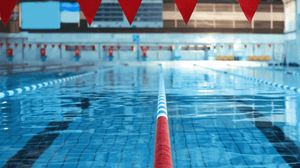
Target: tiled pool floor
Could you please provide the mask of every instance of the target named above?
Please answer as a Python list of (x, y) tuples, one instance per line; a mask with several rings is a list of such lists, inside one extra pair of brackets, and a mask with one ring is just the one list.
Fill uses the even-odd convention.
[[(16, 96), (0, 99), (0, 166), (7, 167), (96, 167), (139, 167), (144, 168), (153, 166), (157, 99), (158, 91), (159, 67), (115, 67), (114, 69)], [(166, 92), (173, 162), (173, 166), (177, 168), (191, 167), (195, 168), (202, 167), (253, 167), (257, 168), (262, 167), (272, 168), (299, 167), (299, 144), (300, 138), (298, 126), (299, 95), (263, 85), (196, 67), (177, 69), (164, 69)]]

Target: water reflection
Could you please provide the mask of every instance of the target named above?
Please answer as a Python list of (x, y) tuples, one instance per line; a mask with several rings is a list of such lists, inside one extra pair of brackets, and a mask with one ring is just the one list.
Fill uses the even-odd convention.
[[(300, 101), (299, 96), (295, 95), (268, 93), (259, 95), (260, 91), (255, 87), (255, 92), (250, 90), (246, 87), (242, 87), (239, 80), (215, 73), (201, 72), (194, 70), (178, 69), (165, 70), (165, 75), (167, 100), (173, 152), (177, 152), (178, 156), (174, 156), (175, 168), (184, 165), (200, 165), (204, 167), (204, 162), (209, 167), (225, 167), (230, 164), (230, 157), (239, 167), (246, 163), (247, 156), (256, 167), (263, 167), (259, 162), (269, 159), (265, 151), (270, 151), (270, 143), (275, 144), (277, 151), (272, 151), (276, 157), (286, 156), (297, 163), (294, 159), (299, 155), (298, 148), (300, 141), (300, 132), (299, 105)], [(5, 134), (4, 129), (25, 129), (33, 137), (30, 142), (53, 142), (56, 137), (61, 139), (52, 146), (74, 143), (83, 148), (87, 147), (88, 153), (81, 156), (95, 156), (97, 161), (100, 157), (118, 159), (122, 156), (129, 159), (142, 157), (148, 159), (147, 163), (151, 163), (155, 132), (155, 111), (157, 104), (158, 71), (145, 67), (122, 67), (90, 77), (77, 79), (68, 83), (51, 87), (45, 92), (35, 92), (24, 97), (16, 97), (0, 102), (1, 121), (1, 128), (0, 135)], [(21, 147), (26, 146), (26, 150), (40, 146), (25, 145), (28, 140), (22, 142)], [(234, 89), (241, 89), (241, 94), (234, 94)], [(113, 161), (109, 160), (106, 164), (113, 167)], [(99, 153), (91, 152), (94, 148), (99, 148)], [(210, 95), (205, 95), (203, 91), (211, 91)], [(73, 136), (69, 139), (64, 139), (70, 134)], [(221, 94), (226, 91), (231, 94), (226, 95)], [(54, 155), (53, 151), (49, 150), (49, 155)], [(54, 135), (45, 138), (45, 134)], [(144, 91), (151, 88), (152, 92)], [(89, 163), (93, 161), (86, 157)], [(122, 154), (123, 147), (126, 152)], [(43, 137), (47, 140), (39, 140)], [(38, 156), (32, 156), (35, 160)], [(182, 90), (178, 93), (173, 91)], [(136, 166), (139, 161), (135, 160)], [(278, 148), (280, 143), (284, 144)], [(78, 139), (79, 134), (82, 139)], [(281, 150), (283, 155), (279, 155)], [(114, 157), (109, 157), (108, 153)], [(140, 155), (145, 152), (145, 156)]]

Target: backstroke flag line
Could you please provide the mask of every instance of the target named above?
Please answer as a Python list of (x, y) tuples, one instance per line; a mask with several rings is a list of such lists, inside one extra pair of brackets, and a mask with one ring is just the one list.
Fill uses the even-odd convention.
[(18, 1), (16, 0), (0, 0), (0, 15), (1, 19), (5, 26), (6, 26), (13, 11), (15, 6), (16, 5)]
[(195, 8), (198, 1), (199, 0), (175, 0), (175, 2), (184, 20), (187, 25), (188, 23), (190, 18)]
[(78, 0), (78, 2), (82, 11), (84, 14), (86, 18), (89, 25), (91, 25), (94, 19), (99, 7), (100, 7), (102, 0)]
[[(94, 19), (99, 7), (100, 7), (102, 0), (78, 0), (78, 2), (86, 18), (89, 25), (91, 25)], [(143, 0), (118, 0), (119, 3), (127, 19), (130, 24), (131, 25), (134, 20), (134, 19), (142, 1)], [(194, 10), (198, 0), (175, 0), (175, 2), (186, 24), (187, 24)], [(16, 0), (0, 0), (0, 17), (5, 26), (6, 26), (12, 13), (14, 8), (18, 1)], [(248, 21), (251, 23), (254, 15), (260, 2), (260, 0), (238, 0), (239, 3)], [(32, 18), (33, 20), (36, 18)]]
[(254, 15), (260, 2), (260, 0), (238, 0), (239, 3), (248, 21), (251, 23)]
[(130, 25), (131, 25), (134, 20), (135, 17), (142, 1), (143, 0), (118, 0), (119, 3)]

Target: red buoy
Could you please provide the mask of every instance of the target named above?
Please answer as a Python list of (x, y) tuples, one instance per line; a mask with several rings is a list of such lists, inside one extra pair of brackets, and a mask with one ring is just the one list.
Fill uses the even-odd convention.
[(154, 163), (153, 166), (155, 168), (161, 167), (166, 168), (173, 168), (172, 161), (171, 147), (170, 140), (169, 129), (168, 125), (168, 121), (166, 117), (159, 117), (157, 120), (156, 130), (155, 143)]

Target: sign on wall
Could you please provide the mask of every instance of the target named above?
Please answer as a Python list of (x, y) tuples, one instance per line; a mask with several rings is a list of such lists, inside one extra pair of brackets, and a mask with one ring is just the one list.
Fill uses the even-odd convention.
[(61, 5), (61, 22), (64, 23), (79, 23), (80, 21), (80, 8), (78, 3), (74, 3), (62, 2)]
[(140, 38), (139, 35), (133, 35), (133, 42), (140, 42)]
[(21, 7), (21, 28), (24, 29), (60, 29), (61, 22), (60, 17), (60, 3), (58, 2), (22, 2)]

